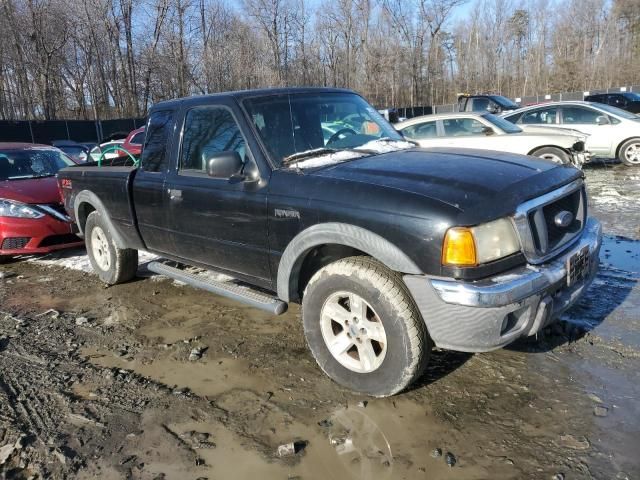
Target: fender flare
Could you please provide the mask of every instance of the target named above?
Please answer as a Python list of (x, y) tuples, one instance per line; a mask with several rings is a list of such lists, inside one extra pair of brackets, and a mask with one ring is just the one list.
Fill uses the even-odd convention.
[(279, 298), (287, 302), (296, 294), (301, 266), (308, 252), (316, 247), (327, 244), (341, 245), (357, 249), (378, 260), (390, 269), (401, 273), (418, 275), (422, 273), (419, 267), (404, 253), (396, 246), (379, 235), (363, 228), (343, 223), (323, 223), (315, 225), (304, 230), (294, 237), (284, 251), (278, 266), (277, 283), (277, 293)]
[(74, 200), (74, 211), (76, 222), (81, 234), (84, 235), (84, 230), (79, 221), (79, 213), (80, 205), (87, 203), (91, 205), (95, 210), (99, 212), (108, 226), (109, 233), (112, 237), (114, 242), (118, 248), (125, 248), (125, 243), (117, 228), (116, 228), (103, 203), (96, 194), (88, 190), (83, 190), (77, 194)]

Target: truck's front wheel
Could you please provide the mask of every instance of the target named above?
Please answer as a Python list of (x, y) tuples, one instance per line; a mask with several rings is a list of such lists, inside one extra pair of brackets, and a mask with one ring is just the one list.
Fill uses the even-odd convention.
[(92, 267), (102, 281), (110, 285), (126, 282), (135, 276), (138, 264), (137, 250), (118, 248), (113, 240), (108, 223), (104, 221), (103, 217), (98, 211), (94, 211), (87, 218), (84, 231), (86, 248)]
[(317, 272), (308, 283), (303, 296), (303, 320), (306, 339), (316, 360), (325, 373), (337, 382), (352, 390), (379, 397), (392, 395), (404, 389), (420, 376), (426, 366), (432, 345), (423, 321), (400, 276), (372, 259), (365, 257), (351, 257), (334, 262)]

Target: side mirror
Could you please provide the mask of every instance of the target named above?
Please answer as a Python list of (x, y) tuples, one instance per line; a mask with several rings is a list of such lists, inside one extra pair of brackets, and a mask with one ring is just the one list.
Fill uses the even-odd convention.
[(488, 136), (495, 134), (495, 130), (492, 127), (486, 126), (482, 128), (482, 133)]
[(596, 117), (596, 124), (599, 125), (609, 125), (610, 123), (610, 121), (608, 117), (603, 115)]
[(216, 178), (229, 179), (240, 174), (243, 168), (244, 164), (238, 152), (234, 151), (224, 151), (222, 152), (218, 152), (209, 157), (207, 161), (207, 174), (211, 177)]

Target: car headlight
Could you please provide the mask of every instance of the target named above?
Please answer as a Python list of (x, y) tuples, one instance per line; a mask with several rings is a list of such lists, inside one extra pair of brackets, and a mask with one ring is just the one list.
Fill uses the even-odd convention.
[(26, 204), (6, 199), (0, 199), (0, 217), (27, 218), (35, 219), (43, 217), (44, 214)]
[(502, 258), (520, 251), (520, 244), (512, 223), (508, 218), (503, 218), (474, 227), (454, 227), (447, 230), (443, 243), (442, 258), (442, 264), (449, 266), (474, 266)]

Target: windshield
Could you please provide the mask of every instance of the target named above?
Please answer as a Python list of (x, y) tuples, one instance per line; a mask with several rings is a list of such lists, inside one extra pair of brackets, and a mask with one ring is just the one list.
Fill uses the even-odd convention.
[(372, 107), (358, 95), (349, 93), (315, 93), (305, 94), (295, 93), (282, 95), (252, 98), (246, 99), (243, 103), (254, 124), (260, 138), (267, 149), (275, 165), (279, 167), (283, 165), (283, 160), (293, 155), (306, 153), (347, 150), (357, 148), (376, 140), (386, 139), (396, 141), (403, 141), (401, 135)]
[(53, 176), (62, 168), (74, 165), (74, 162), (57, 149), (31, 148), (22, 150), (0, 150), (0, 180), (8, 180), (37, 178)]
[(521, 133), (523, 130), (516, 125), (501, 117), (497, 116), (493, 114), (485, 114), (484, 117), (488, 121), (502, 130), (506, 133), (510, 134), (517, 133)]
[(633, 92), (626, 92), (628, 93), (623, 93), (623, 95), (627, 100), (632, 101), (640, 101), (640, 94)]
[(592, 106), (595, 107), (599, 110), (605, 111), (605, 112), (613, 114), (619, 117), (631, 120), (639, 121), (640, 119), (638, 116), (625, 110), (605, 104), (599, 104)]
[(492, 100), (499, 104), (502, 108), (517, 109), (519, 108), (518, 104), (514, 103), (513, 101), (506, 97), (500, 95), (496, 95), (490, 97)]

